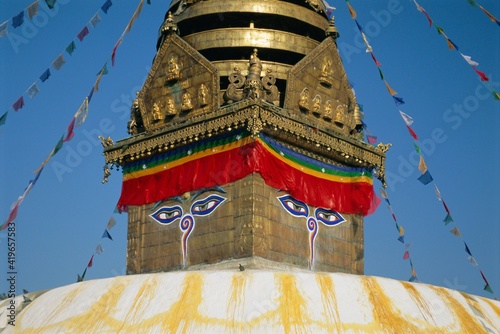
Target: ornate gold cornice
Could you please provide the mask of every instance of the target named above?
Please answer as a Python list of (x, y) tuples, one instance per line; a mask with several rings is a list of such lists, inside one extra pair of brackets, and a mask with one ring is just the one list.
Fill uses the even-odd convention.
[(122, 166), (128, 162), (180, 147), (195, 141), (201, 141), (213, 135), (232, 131), (238, 128), (244, 127), (256, 137), (262, 131), (270, 136), (295, 147), (315, 159), (337, 163), (343, 165), (364, 167), (378, 169), (380, 180), (384, 178), (385, 152), (384, 147), (374, 147), (362, 141), (323, 127), (286, 110), (263, 101), (246, 99), (206, 114), (193, 117), (180, 124), (171, 124), (152, 133), (144, 133), (119, 141), (116, 144), (104, 147), (104, 152), (106, 164)]

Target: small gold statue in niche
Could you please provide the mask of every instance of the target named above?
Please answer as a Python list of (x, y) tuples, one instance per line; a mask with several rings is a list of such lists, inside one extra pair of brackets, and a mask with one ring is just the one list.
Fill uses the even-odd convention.
[(301, 93), (300, 95), (298, 104), (300, 109), (305, 111), (309, 111), (310, 110), (309, 101), (309, 90), (306, 88), (304, 88)]
[(166, 72), (166, 81), (169, 82), (173, 82), (178, 81), (181, 77), (181, 69), (179, 64), (178, 57), (175, 53), (171, 53), (168, 57), (168, 60)]
[(324, 110), (323, 119), (327, 121), (331, 121), (332, 119), (333, 109), (332, 105), (332, 101), (331, 100), (327, 100), (329, 101), (326, 101)]
[(335, 120), (334, 119), (335, 124), (341, 128), (343, 128), (343, 127), (345, 123), (345, 119), (344, 108), (342, 105), (338, 105), (336, 109)]
[(313, 102), (313, 108), (312, 112), (315, 116), (319, 117), (321, 114), (321, 98), (319, 94), (318, 94), (314, 97)]
[(153, 105), (153, 121), (156, 122), (160, 121), (163, 119), (163, 115), (161, 111), (161, 106), (159, 102), (155, 102)]
[(208, 105), (208, 96), (209, 92), (207, 87), (203, 84), (202, 83), (198, 91), (198, 102), (200, 107), (204, 107), (204, 106)]
[(319, 78), (320, 83), (325, 86), (330, 88), (333, 84), (333, 76), (332, 78), (333, 72), (333, 61), (327, 56), (324, 57), (321, 67), (321, 74)]
[(184, 111), (188, 111), (193, 109), (192, 99), (190, 93), (189, 93), (185, 92), (187, 93), (182, 94), (182, 99), (181, 110)]
[(166, 115), (170, 116), (178, 114), (175, 106), (174, 99), (171, 97), (167, 97), (166, 100)]

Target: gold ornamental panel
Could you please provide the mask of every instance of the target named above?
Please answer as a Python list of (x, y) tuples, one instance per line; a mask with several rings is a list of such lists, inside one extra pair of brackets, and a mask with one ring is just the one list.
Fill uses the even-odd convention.
[[(233, 73), (236, 69), (240, 70), (242, 75), (246, 76), (248, 73), (248, 60), (232, 60), (230, 61), (213, 61), (212, 63), (218, 71), (221, 76), (228, 76)], [(286, 80), (288, 76), (288, 73), (292, 66), (286, 64), (274, 62), (266, 61), (261, 61), (263, 69), (260, 75), (261, 77), (264, 76), (269, 72), (271, 73), (278, 79)]]
[(223, 19), (223, 13), (230, 13), (234, 12), (243, 13), (251, 13), (272, 14), (292, 18), (303, 21), (320, 29), (324, 30), (328, 27), (328, 23), (322, 15), (303, 7), (284, 1), (257, 1), (253, 0), (247, 1), (225, 1), (221, 0), (215, 1), (203, 1), (198, 3), (194, 6), (188, 6), (185, 11), (178, 15), (179, 21), (209, 14), (221, 14)]
[(214, 48), (240, 47), (269, 48), (284, 50), (306, 55), (320, 43), (306, 37), (276, 30), (251, 28), (227, 28), (225, 29), (216, 29), (184, 36), (184, 40), (198, 50)]
[(152, 131), (165, 126), (169, 123), (176, 123), (188, 118), (219, 108), (219, 75), (216, 68), (205, 58), (174, 33), (165, 40), (157, 54), (151, 70), (144, 85), (138, 95), (138, 105), (146, 131)]

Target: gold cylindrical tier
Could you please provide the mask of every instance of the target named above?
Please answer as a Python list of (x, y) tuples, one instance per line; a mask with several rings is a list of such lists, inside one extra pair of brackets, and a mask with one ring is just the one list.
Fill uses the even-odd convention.
[(290, 33), (274, 30), (267, 29), (243, 28), (225, 28), (206, 31), (185, 36), (184, 40), (190, 44), (194, 48), (199, 51), (214, 48), (248, 47), (261, 48), (270, 48), (284, 50), (305, 55), (320, 44), (316, 41), (306, 37)]

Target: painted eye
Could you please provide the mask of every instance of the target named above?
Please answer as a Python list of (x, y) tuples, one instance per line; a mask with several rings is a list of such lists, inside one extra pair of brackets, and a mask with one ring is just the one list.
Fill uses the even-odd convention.
[(326, 225), (331, 226), (337, 225), (342, 223), (346, 221), (346, 219), (339, 213), (335, 211), (319, 208), (318, 207), (315, 211), (315, 215), (317, 219)]
[(157, 210), (153, 213), (149, 215), (152, 218), (156, 221), (161, 224), (169, 224), (181, 217), (183, 212), (182, 207), (178, 206), (174, 206), (172, 207), (162, 207)]
[(292, 215), (298, 217), (307, 217), (309, 213), (308, 210), (308, 206), (304, 203), (295, 199), (289, 195), (283, 195), (285, 196), (278, 197), (278, 199), (281, 203), (284, 208)]
[(191, 212), (193, 215), (200, 216), (205, 216), (210, 214), (221, 204), (227, 199), (223, 197), (218, 195), (211, 195), (207, 197), (192, 204), (191, 208)]

